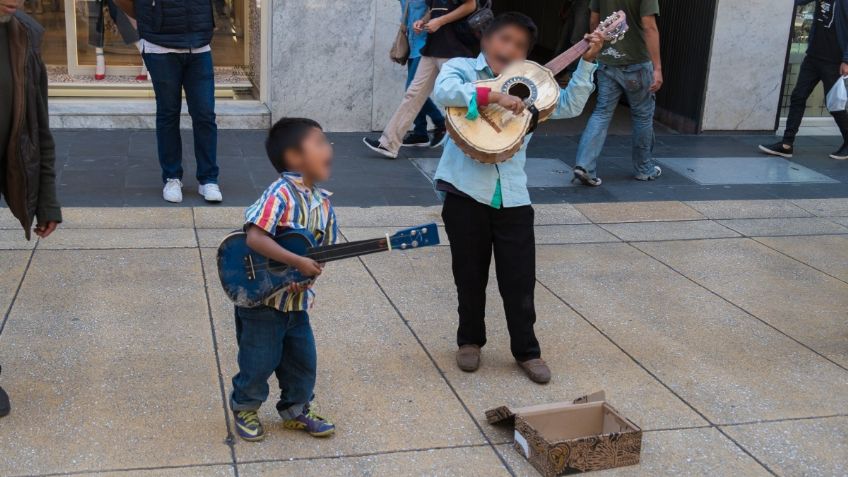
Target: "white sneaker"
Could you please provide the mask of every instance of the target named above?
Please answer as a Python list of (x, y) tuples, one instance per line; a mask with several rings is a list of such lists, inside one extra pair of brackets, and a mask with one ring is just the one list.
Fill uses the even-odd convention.
[(166, 183), (163, 190), (163, 198), (167, 201), (173, 203), (178, 203), (182, 202), (183, 198), (182, 193), (182, 184), (181, 180), (177, 179), (167, 179)]
[(201, 185), (198, 188), (198, 193), (204, 197), (207, 202), (220, 202), (223, 200), (222, 193), (218, 184), (212, 183)]

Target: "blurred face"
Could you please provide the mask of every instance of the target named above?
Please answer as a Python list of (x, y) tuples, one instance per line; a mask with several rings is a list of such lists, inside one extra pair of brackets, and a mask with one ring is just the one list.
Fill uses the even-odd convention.
[(23, 7), (24, 0), (0, 0), (0, 22), (4, 23), (10, 21), (12, 16), (18, 9)]
[(526, 59), (530, 48), (530, 36), (525, 28), (515, 25), (506, 25), (491, 33), (484, 37), (482, 41), (482, 49), (488, 64), (495, 75), (499, 75), (509, 64)]
[(326, 136), (323, 131), (317, 128), (313, 128), (302, 143), (300, 150), (291, 150), (287, 151), (287, 164), (290, 170), (299, 172), (310, 185), (316, 183), (325, 181), (330, 179), (333, 154), (333, 149)]

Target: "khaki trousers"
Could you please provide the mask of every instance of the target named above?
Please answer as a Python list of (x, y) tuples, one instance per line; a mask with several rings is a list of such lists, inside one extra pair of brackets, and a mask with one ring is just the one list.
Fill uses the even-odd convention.
[(420, 61), (415, 77), (407, 89), (400, 105), (384, 130), (380, 140), (381, 145), (392, 152), (396, 153), (401, 149), (403, 137), (410, 128), (419, 112), (432, 92), (441, 67), (449, 59), (423, 56)]

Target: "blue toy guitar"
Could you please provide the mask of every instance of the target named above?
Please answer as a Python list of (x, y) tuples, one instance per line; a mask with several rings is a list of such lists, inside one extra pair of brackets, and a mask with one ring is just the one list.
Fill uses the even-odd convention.
[[(230, 299), (237, 305), (243, 307), (255, 307), (261, 305), (263, 301), (292, 284), (308, 282), (310, 278), (302, 276), (297, 269), (265, 257), (251, 250), (246, 244), (246, 232), (236, 231), (225, 237), (218, 249), (217, 260), (219, 276), (223, 288)], [(436, 224), (428, 224), (399, 231), (393, 235), (369, 240), (342, 243), (318, 247), (312, 234), (304, 230), (290, 229), (275, 238), (276, 242), (287, 250), (296, 254), (309, 257), (320, 263), (385, 251), (398, 250), (407, 250), (439, 244), (439, 236)]]

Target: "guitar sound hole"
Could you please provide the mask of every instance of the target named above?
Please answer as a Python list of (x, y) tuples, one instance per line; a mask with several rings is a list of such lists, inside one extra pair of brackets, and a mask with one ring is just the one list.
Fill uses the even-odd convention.
[(514, 85), (510, 86), (508, 90), (508, 94), (514, 96), (518, 97), (524, 100), (530, 97), (531, 93), (530, 88), (526, 84), (522, 83), (515, 83)]
[(288, 271), (289, 267), (285, 264), (271, 260), (268, 260), (268, 271), (273, 275), (280, 276), (285, 275)]

